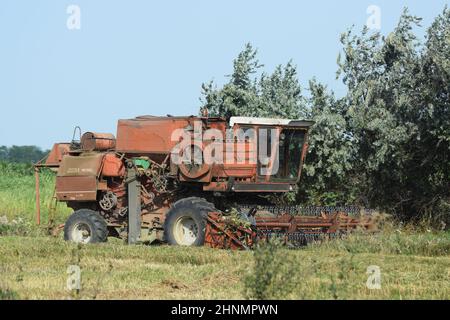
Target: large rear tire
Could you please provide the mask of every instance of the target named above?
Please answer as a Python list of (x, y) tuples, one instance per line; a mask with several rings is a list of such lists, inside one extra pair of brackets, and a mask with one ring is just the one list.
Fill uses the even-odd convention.
[(165, 220), (164, 229), (164, 240), (171, 245), (192, 246), (203, 246), (205, 239), (206, 219), (208, 212), (215, 211), (214, 205), (206, 201), (205, 199), (196, 197), (190, 197), (177, 201), (168, 212)]
[(74, 212), (67, 220), (64, 227), (64, 239), (67, 241), (71, 241), (77, 243), (84, 243), (82, 244), (105, 242), (107, 239), (108, 232), (107, 228), (107, 224), (103, 217), (102, 218), (98, 212), (88, 209), (81, 209)]

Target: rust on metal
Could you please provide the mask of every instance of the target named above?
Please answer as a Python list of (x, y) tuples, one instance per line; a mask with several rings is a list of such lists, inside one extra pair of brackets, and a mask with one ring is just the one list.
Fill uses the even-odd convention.
[(284, 243), (295, 246), (304, 245), (312, 241), (323, 239), (327, 237), (339, 236), (359, 229), (372, 232), (376, 231), (376, 217), (370, 216), (352, 217), (342, 212), (337, 212), (330, 214), (323, 213), (318, 216), (295, 216), (288, 214), (284, 214), (273, 217), (255, 217), (256, 224), (252, 226), (237, 225), (220, 212), (211, 212), (208, 214), (205, 239), (205, 245), (213, 248), (230, 249), (248, 249), (253, 247), (257, 243), (263, 241), (268, 241), (273, 238), (281, 239)]
[(207, 222), (205, 236), (205, 246), (213, 248), (230, 249), (234, 250), (239, 249), (249, 249), (253, 247), (256, 237), (256, 233), (251, 228), (235, 224), (226, 219), (220, 212), (209, 212), (207, 218)]
[(122, 159), (118, 157), (115, 153), (110, 152), (110, 153), (105, 154), (103, 161), (102, 171), (102, 175), (108, 177), (124, 177), (126, 172), (125, 173), (126, 169)]
[(81, 143), (81, 147), (83, 151), (102, 151), (113, 150), (116, 144), (116, 140), (113, 134), (105, 133), (86, 132), (82, 135), (80, 143)]
[(39, 225), (40, 225), (41, 218), (40, 199), (40, 184), (39, 169), (38, 167), (34, 167), (35, 179), (35, 194), (36, 200), (35, 198), (36, 204), (36, 224)]
[(104, 154), (100, 153), (94, 153), (81, 156), (65, 156), (61, 162), (58, 171), (56, 179), (56, 196), (59, 201), (95, 201), (97, 198), (98, 178), (102, 167)]
[(46, 159), (45, 162), (40, 162), (36, 165), (38, 166), (53, 167), (58, 167), (60, 164), (64, 155), (68, 154), (70, 150), (70, 143), (56, 143), (52, 148), (52, 149)]

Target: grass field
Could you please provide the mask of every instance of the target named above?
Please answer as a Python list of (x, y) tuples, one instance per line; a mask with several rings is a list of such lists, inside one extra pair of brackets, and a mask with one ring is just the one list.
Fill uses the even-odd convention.
[[(258, 298), (305, 299), (450, 299), (450, 232), (419, 232), (407, 229), (389, 228), (376, 235), (353, 235), (345, 239), (316, 244), (297, 250), (290, 250), (274, 246), (264, 247), (252, 252), (161, 246), (126, 246), (118, 239), (110, 239), (106, 244), (79, 246), (64, 242), (61, 235), (56, 238), (45, 236), (34, 225), (34, 179), (31, 171), (25, 166), (16, 167), (0, 164), (0, 217), (7, 217), (0, 224), (0, 299), (134, 299), (235, 299)], [(82, 289), (77, 293), (66, 289), (68, 265), (80, 266)], [(365, 284), (368, 278), (367, 267), (376, 265), (381, 270), (381, 289), (368, 289)], [(51, 174), (44, 174), (42, 181), (43, 201), (52, 194), (53, 178)], [(61, 206), (58, 213), (61, 221), (71, 212)]]
[[(93, 299), (241, 299), (253, 296), (247, 293), (263, 289), (265, 298), (300, 299), (450, 299), (450, 263), (449, 250), (450, 234), (442, 234), (389, 236), (385, 235), (367, 236), (354, 236), (349, 239), (313, 246), (298, 250), (278, 249), (264, 257), (263, 270), (255, 268), (255, 256), (262, 257), (260, 252), (240, 252), (202, 248), (187, 248), (163, 246), (125, 246), (119, 241), (111, 241), (105, 244), (81, 246), (65, 243), (61, 238), (4, 236), (0, 238), (0, 285), (2, 298), (41, 299), (66, 299), (70, 298)], [(82, 288), (77, 297), (66, 289), (67, 269), (72, 263), (81, 267)], [(371, 265), (379, 266), (381, 273), (381, 289), (368, 290), (366, 268)], [(261, 276), (262, 283), (255, 284), (249, 280), (252, 274)], [(267, 279), (267, 272), (271, 273)]]

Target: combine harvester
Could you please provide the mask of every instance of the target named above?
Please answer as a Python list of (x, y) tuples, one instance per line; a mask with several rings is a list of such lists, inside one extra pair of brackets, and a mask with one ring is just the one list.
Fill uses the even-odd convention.
[(216, 248), (247, 249), (259, 241), (281, 236), (288, 245), (302, 245), (325, 236), (333, 237), (356, 229), (375, 230), (375, 219), (370, 213), (357, 207), (289, 207), (271, 205), (284, 193), (295, 190), (307, 150), (308, 130), (314, 122), (298, 120), (234, 117), (228, 120), (217, 117), (163, 117), (141, 116), (134, 119), (118, 120), (117, 135), (87, 132), (68, 143), (56, 143), (46, 159), (35, 165), (36, 181), (37, 220), (40, 224), (39, 170), (46, 167), (56, 172), (56, 182), (53, 203), (50, 207), (49, 224), (53, 224), (57, 202), (63, 202), (74, 211), (63, 226), (56, 227), (56, 231), (64, 229), (64, 240), (82, 243), (104, 242), (110, 236), (126, 239), (129, 244), (138, 243), (166, 242), (172, 245), (197, 246), (205, 245)]

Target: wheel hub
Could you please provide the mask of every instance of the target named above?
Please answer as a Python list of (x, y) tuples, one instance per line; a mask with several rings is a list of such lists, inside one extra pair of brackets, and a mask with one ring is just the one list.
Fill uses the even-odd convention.
[(175, 223), (174, 233), (175, 239), (178, 244), (188, 246), (192, 245), (197, 239), (198, 235), (198, 227), (195, 221), (190, 217), (180, 217)]
[(84, 223), (77, 223), (73, 228), (71, 233), (72, 237), (72, 240), (77, 243), (88, 243), (91, 239), (91, 231), (90, 226)]

